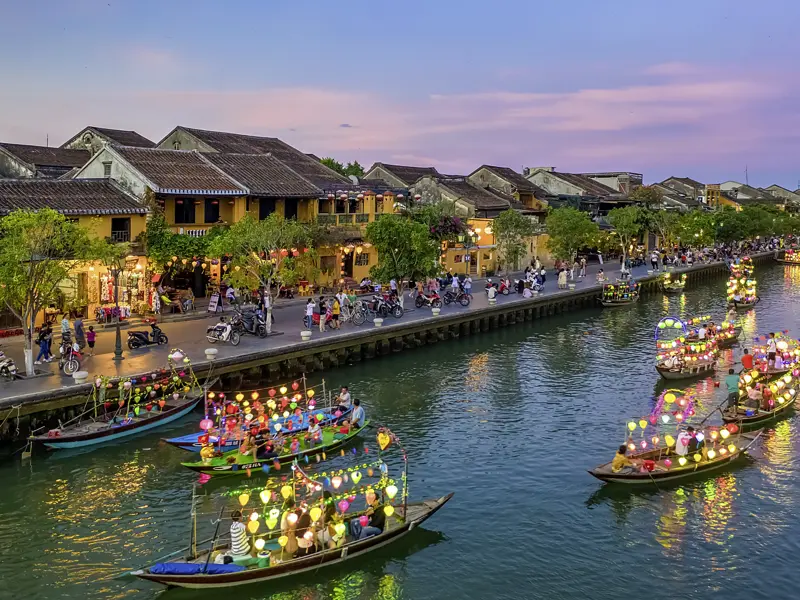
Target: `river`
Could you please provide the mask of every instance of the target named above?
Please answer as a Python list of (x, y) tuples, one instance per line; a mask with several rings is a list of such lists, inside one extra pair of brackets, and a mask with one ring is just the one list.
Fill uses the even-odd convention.
[[(797, 468), (800, 446), (797, 419), (784, 420), (766, 433), (752, 459), (714, 477), (667, 490), (630, 493), (606, 488), (585, 471), (612, 457), (627, 420), (648, 414), (654, 395), (664, 389), (653, 367), (653, 327), (661, 316), (709, 314), (722, 321), (725, 279), (720, 277), (676, 297), (650, 296), (632, 308), (583, 311), (411, 351), (324, 374), (331, 387), (346, 383), (365, 402), (371, 422), (392, 426), (408, 450), (411, 500), (455, 492), (454, 499), (420, 529), (362, 561), (268, 584), (231, 589), (237, 600), (503, 598), (671, 599), (676, 598), (793, 598), (798, 578), (794, 560), (800, 547), (800, 472)], [(35, 455), (31, 461), (0, 465), (0, 598), (54, 599), (59, 598), (220, 598), (219, 592), (165, 591), (154, 584), (116, 577), (187, 544), (193, 474), (178, 464), (187, 455), (158, 441), (160, 437), (193, 431), (199, 415), (168, 429), (84, 454)], [(745, 317), (745, 337), (780, 328), (800, 336), (800, 268), (758, 267), (760, 305)], [(218, 494), (234, 484), (221, 483), (204, 488), (202, 525), (208, 529)], [(725, 394), (708, 380), (694, 384), (703, 407), (712, 408)]]

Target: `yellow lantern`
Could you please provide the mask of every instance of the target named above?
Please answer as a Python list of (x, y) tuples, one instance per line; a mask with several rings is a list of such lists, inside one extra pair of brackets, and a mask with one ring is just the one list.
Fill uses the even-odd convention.
[(737, 449), (735, 445), (734, 444), (730, 444), (728, 447), (728, 449), (730, 453), (735, 453)]
[(385, 491), (389, 499), (394, 499), (398, 491), (398, 488), (394, 485), (393, 484), (386, 487)]
[(252, 534), (254, 534), (258, 531), (259, 527), (259, 521), (255, 520), (254, 521), (250, 521), (247, 526), (248, 531)]
[(668, 447), (672, 447), (675, 443), (675, 441), (674, 437), (668, 434), (664, 436), (665, 443), (666, 443)]
[(646, 428), (648, 423), (647, 422), (647, 421), (643, 419), (641, 420), (640, 420), (638, 424), (641, 429), (645, 429)]
[(750, 372), (751, 376), (751, 377), (755, 378), (758, 377), (759, 373), (757, 370), (754, 370)]
[(716, 453), (713, 449), (709, 449), (711, 450), (708, 450), (707, 455), (710, 460), (712, 460), (715, 458), (716, 454)]
[(635, 431), (636, 427), (636, 423), (632, 421), (627, 424), (628, 429), (632, 432)]
[(288, 391), (286, 386), (282, 386), (279, 391), (280, 391), (281, 395), (285, 395), (287, 392)]
[(669, 404), (675, 402), (676, 398), (675, 394), (670, 392), (670, 393), (665, 394), (664, 399), (665, 402)]
[(311, 389), (307, 391), (307, 396), (310, 398), (312, 398), (315, 394), (314, 390), (312, 389)]
[(279, 544), (282, 548), (286, 546), (288, 542), (288, 537), (284, 535), (283, 535), (278, 538), (278, 542)]
[(238, 499), (240, 503), (241, 506), (243, 507), (248, 503), (250, 498), (249, 494), (244, 493), (240, 495)]
[(309, 514), (311, 518), (312, 522), (317, 522), (320, 518), (322, 514), (322, 512), (320, 508), (316, 506), (315, 506), (310, 509)]
[(235, 397), (237, 401), (241, 402), (244, 398), (244, 396), (242, 393), (238, 393)]
[(293, 495), (293, 490), (292, 486), (288, 485), (284, 485), (283, 487), (282, 485), (280, 492), (283, 498), (286, 499)]
[(277, 518), (269, 517), (265, 520), (267, 525), (272, 531), (276, 526), (278, 521)]
[(391, 505), (386, 505), (384, 508), (385, 516), (390, 517), (394, 514), (395, 510), (393, 506)]
[(722, 439), (726, 439), (730, 436), (730, 432), (727, 429), (723, 428), (724, 429), (720, 429), (719, 435), (720, 435)]
[(259, 393), (257, 392), (253, 392), (251, 395), (251, 399), (254, 401), (258, 399), (259, 397)]
[(700, 462), (702, 458), (702, 456), (700, 453), (696, 453), (692, 456), (695, 461), (696, 462)]
[(346, 532), (346, 527), (344, 523), (337, 523), (334, 527), (335, 531), (338, 536), (343, 536)]
[(260, 498), (263, 504), (268, 504), (271, 498), (271, 493), (270, 491), (265, 489), (260, 492)]

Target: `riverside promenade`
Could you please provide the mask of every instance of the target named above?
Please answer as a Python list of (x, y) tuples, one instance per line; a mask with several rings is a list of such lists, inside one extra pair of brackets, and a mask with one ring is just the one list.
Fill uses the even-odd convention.
[[(170, 345), (131, 351), (125, 348), (125, 360), (118, 362), (113, 361), (113, 332), (103, 332), (103, 350), (110, 350), (85, 359), (82, 369), (88, 372), (92, 381), (96, 373), (117, 378), (143, 375), (165, 366), (171, 348), (181, 348), (191, 359), (196, 372), (201, 375), (213, 372), (218, 374), (239, 371), (282, 359), (301, 359), (327, 348), (336, 350), (381, 336), (396, 336), (436, 328), (445, 323), (456, 323), (499, 314), (525, 310), (530, 307), (551, 305), (570, 306), (569, 310), (595, 304), (603, 285), (596, 283), (596, 273), (601, 267), (612, 282), (619, 273), (619, 262), (611, 264), (592, 265), (585, 279), (576, 281), (576, 290), (558, 290), (554, 271), (548, 278), (544, 292), (533, 298), (526, 299), (514, 294), (498, 297), (496, 305), (490, 307), (483, 289), (485, 280), (476, 280), (473, 289), (474, 300), (468, 308), (454, 305), (443, 307), (440, 315), (435, 317), (428, 308), (415, 309), (411, 300), (405, 297), (407, 312), (401, 319), (387, 318), (380, 329), (367, 322), (359, 327), (347, 323), (341, 330), (322, 333), (314, 328), (311, 341), (301, 341), (303, 303), (286, 305), (274, 311), (275, 316), (274, 335), (264, 339), (243, 335), (240, 345), (214, 344), (219, 353), (213, 363), (205, 358), (204, 350), (212, 346), (205, 338), (205, 328), (218, 318), (170, 324), (165, 330), (170, 339)], [(3, 383), (0, 387), (0, 417), (10, 414), (23, 415), (78, 404), (78, 397), (85, 396), (91, 389), (91, 383), (75, 384), (72, 379), (61, 375), (51, 362), (52, 375)], [(717, 262), (673, 270), (675, 274), (694, 273), (698, 275), (724, 272), (725, 263)], [(647, 275), (647, 265), (633, 269), (632, 278), (642, 284), (644, 290), (653, 289), (660, 274)], [(764, 260), (773, 253), (763, 253), (752, 258)], [(579, 297), (582, 302), (572, 302)]]

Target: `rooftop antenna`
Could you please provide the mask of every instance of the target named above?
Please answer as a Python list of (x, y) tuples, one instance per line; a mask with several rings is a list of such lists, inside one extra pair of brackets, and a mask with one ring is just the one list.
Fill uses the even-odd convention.
[(746, 185), (750, 186), (749, 185), (748, 170), (747, 164), (745, 170), (746, 181)]
[(46, 134), (46, 147), (49, 147), (49, 134)]

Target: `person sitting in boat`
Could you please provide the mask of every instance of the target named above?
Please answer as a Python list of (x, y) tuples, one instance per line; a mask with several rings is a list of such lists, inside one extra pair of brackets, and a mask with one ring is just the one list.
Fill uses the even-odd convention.
[(726, 316), (726, 320), (729, 324), (733, 328), (736, 321), (738, 316), (736, 312), (735, 308), (731, 308), (728, 312)]
[(701, 325), (699, 329), (697, 330), (697, 334), (698, 340), (705, 340), (707, 332), (707, 329), (705, 325)]
[(351, 424), (354, 429), (359, 429), (363, 427), (366, 421), (364, 408), (362, 407), (359, 399), (355, 399), (353, 402), (354, 407), (353, 412), (351, 419)]
[(350, 530), (352, 535), (355, 540), (359, 540), (376, 535), (381, 534), (385, 527), (385, 512), (376, 495), (375, 492), (367, 491), (367, 509), (366, 514), (367, 518), (367, 525), (362, 525), (360, 517), (353, 519), (350, 523)]
[(763, 399), (763, 395), (759, 388), (758, 383), (757, 385), (747, 389), (748, 402), (748, 406), (755, 409), (759, 408)]
[(300, 448), (300, 444), (299, 439), (295, 437), (292, 442), (290, 446), (290, 454), (296, 454), (299, 452)]
[(680, 357), (677, 355), (671, 355), (666, 358), (663, 363), (663, 366), (671, 370), (680, 370), (682, 363)]
[(622, 444), (619, 448), (612, 461), (611, 466), (612, 473), (623, 474), (632, 474), (640, 472), (640, 461), (630, 459), (626, 454), (628, 449), (626, 445)]
[(295, 534), (298, 548), (295, 557), (302, 557), (316, 552), (315, 539), (316, 536), (315, 527), (312, 522), (307, 506), (299, 511)]
[(311, 417), (309, 420), (308, 434), (307, 438), (309, 447), (313, 448), (318, 444), (322, 444), (322, 430), (318, 422), (315, 418)]
[(336, 519), (336, 508), (331, 491), (325, 490), (320, 501), (320, 507), (323, 513), (320, 522), (320, 529), (317, 533), (317, 543), (322, 548), (335, 548), (339, 540), (334, 540), (337, 536), (335, 529)]
[(338, 404), (337, 409), (343, 413), (345, 413), (352, 408), (351, 397), (348, 386), (343, 386), (337, 399)]
[(742, 302), (742, 298), (740, 293), (738, 290), (734, 293), (732, 302), (733, 300), (734, 307), (736, 307)]
[(604, 282), (607, 280), (605, 275), (603, 269), (599, 269), (599, 270), (596, 277), (596, 281), (599, 282)]
[(688, 454), (694, 454), (700, 451), (704, 448), (705, 444), (704, 435), (700, 432), (696, 432), (692, 426), (688, 426), (686, 431), (690, 435), (687, 447)]
[(678, 435), (675, 447), (676, 454), (680, 456), (687, 456), (689, 444), (692, 437), (688, 430), (682, 430)]
[(240, 454), (244, 455), (253, 454), (254, 456), (257, 449), (258, 444), (255, 436), (248, 432), (245, 437), (240, 446), (239, 449)]
[(243, 557), (250, 556), (251, 552), (251, 548), (249, 543), (245, 524), (242, 521), (242, 512), (237, 509), (232, 512), (231, 516), (232, 522), (230, 527), (231, 549), (230, 554), (235, 557)]
[(274, 440), (268, 439), (263, 444), (258, 447), (256, 454), (257, 459), (266, 460), (277, 458), (279, 455), (276, 448)]
[(761, 410), (768, 411), (774, 409), (774, 401), (772, 392), (768, 386), (763, 386), (762, 393)]

